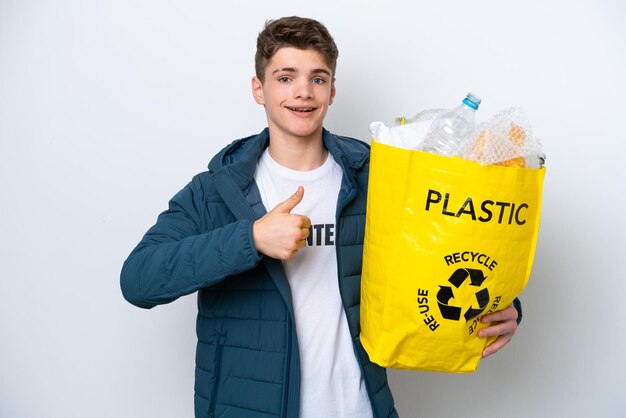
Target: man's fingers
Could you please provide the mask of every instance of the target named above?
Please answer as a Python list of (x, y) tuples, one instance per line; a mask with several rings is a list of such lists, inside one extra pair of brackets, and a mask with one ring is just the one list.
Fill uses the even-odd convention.
[(301, 215), (303, 219), (303, 224), (302, 222), (301, 228), (304, 228), (308, 230), (311, 226), (311, 219), (304, 215)]
[(511, 341), (512, 337), (513, 337), (513, 333), (508, 334), (500, 335), (493, 343), (489, 345), (483, 350), (482, 357), (484, 358), (490, 356), (498, 351)]
[(518, 312), (513, 305), (509, 305), (509, 307), (500, 311), (497, 311), (490, 314), (484, 316), (481, 321), (485, 323), (494, 322), (499, 322), (504, 321), (515, 320), (516, 322), (518, 316)]
[(291, 210), (303, 200), (304, 189), (301, 185), (294, 194), (286, 200), (278, 204), (264, 216), (253, 224), (253, 236), (255, 247), (259, 252), (274, 258), (285, 260), (289, 259), (295, 256), (298, 251), (306, 246), (308, 238), (310, 234), (311, 221), (307, 216), (298, 214), (290, 214)]
[(483, 338), (492, 337), (497, 337), (494, 342), (487, 346), (483, 351), (482, 356), (483, 358), (494, 354), (510, 342), (517, 329), (517, 311), (512, 305), (505, 309), (485, 316), (482, 319), (483, 322), (491, 322), (492, 324), (486, 328), (479, 331), (478, 336)]
[(517, 327), (517, 323), (513, 320), (506, 321), (497, 323), (479, 331), (478, 336), (482, 338), (489, 337), (505, 335), (505, 334), (514, 333)]
[(275, 206), (270, 212), (285, 213), (290, 213), (293, 208), (300, 203), (303, 197), (304, 192), (304, 188), (300, 185), (297, 190), (294, 194), (284, 201)]

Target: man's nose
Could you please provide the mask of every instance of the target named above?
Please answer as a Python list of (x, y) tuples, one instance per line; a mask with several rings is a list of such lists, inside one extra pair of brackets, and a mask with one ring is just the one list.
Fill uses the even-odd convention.
[(298, 80), (296, 83), (294, 94), (295, 93), (296, 98), (303, 99), (310, 99), (313, 95), (312, 83), (308, 80)]

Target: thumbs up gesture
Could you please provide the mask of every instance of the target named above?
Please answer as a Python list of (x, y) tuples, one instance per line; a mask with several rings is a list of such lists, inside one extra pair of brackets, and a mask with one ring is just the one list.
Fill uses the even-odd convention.
[(296, 192), (286, 200), (277, 205), (265, 215), (254, 223), (252, 230), (254, 245), (259, 252), (271, 257), (283, 260), (287, 260), (293, 257), (297, 251), (305, 246), (306, 239), (309, 235), (309, 230), (311, 223), (310, 219), (303, 215), (292, 214), (290, 213), (302, 200), (305, 191), (301, 185)]

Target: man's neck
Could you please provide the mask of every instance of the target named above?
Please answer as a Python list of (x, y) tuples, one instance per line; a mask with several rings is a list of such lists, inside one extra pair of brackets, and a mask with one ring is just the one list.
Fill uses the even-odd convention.
[(328, 155), (328, 151), (324, 147), (321, 133), (311, 138), (301, 138), (297, 137), (283, 138), (280, 136), (272, 136), (270, 132), (270, 141), (268, 151), (273, 160), (285, 167), (293, 170), (304, 171), (309, 171), (317, 168), (324, 164)]

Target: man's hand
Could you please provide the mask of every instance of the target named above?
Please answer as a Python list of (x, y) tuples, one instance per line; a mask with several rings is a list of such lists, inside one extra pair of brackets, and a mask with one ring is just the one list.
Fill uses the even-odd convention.
[(261, 218), (254, 223), (252, 231), (254, 244), (257, 250), (261, 253), (274, 258), (285, 260), (292, 258), (298, 250), (304, 247), (310, 232), (311, 221), (307, 216), (290, 213), (296, 205), (300, 203), (303, 197), (304, 190), (301, 185), (293, 196), (280, 203)]
[(492, 322), (492, 325), (478, 332), (478, 337), (488, 337), (497, 336), (496, 340), (485, 348), (482, 354), (483, 358), (494, 354), (507, 344), (512, 338), (517, 328), (517, 321), (518, 313), (514, 306), (510, 305), (508, 308), (484, 316), (480, 321), (484, 323)]

